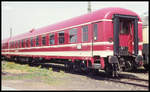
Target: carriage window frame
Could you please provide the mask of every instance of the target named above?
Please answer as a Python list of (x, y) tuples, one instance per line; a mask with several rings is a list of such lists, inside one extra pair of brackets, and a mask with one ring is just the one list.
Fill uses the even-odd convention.
[(78, 35), (77, 37), (78, 29), (76, 28), (72, 28), (74, 29), (70, 29), (69, 32), (69, 42), (72, 43), (77, 43), (77, 41)]
[(64, 44), (65, 42), (65, 32), (64, 31), (60, 31), (59, 33), (58, 31), (58, 43), (60, 44)]
[(82, 25), (82, 42), (87, 42), (88, 40), (88, 25), (84, 25), (83, 27)]
[(54, 45), (55, 43), (55, 34), (54, 33), (50, 33), (49, 36), (49, 45)]

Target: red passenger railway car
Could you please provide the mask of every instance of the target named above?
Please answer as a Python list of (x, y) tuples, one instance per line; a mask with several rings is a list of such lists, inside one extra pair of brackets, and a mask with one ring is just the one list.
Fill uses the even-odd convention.
[(2, 41), (2, 57), (6, 59), (18, 60), (26, 62), (35, 63), (39, 62), (41, 63), (45, 61), (59, 63), (64, 63), (69, 69), (82, 70), (89, 70), (87, 69), (97, 70), (101, 69), (105, 71), (114, 75), (117, 75), (117, 72), (121, 70), (126, 70), (136, 68), (142, 65), (142, 61), (143, 59), (141, 55), (142, 45), (142, 22), (139, 16), (134, 12), (126, 9), (120, 8), (104, 8), (99, 10), (67, 20), (40, 28), (36, 29), (33, 29), (26, 33), (15, 36)]

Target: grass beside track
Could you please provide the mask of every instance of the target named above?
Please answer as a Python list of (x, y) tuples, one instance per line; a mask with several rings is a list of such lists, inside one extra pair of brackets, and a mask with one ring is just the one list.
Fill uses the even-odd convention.
[(12, 62), (3, 61), (2, 64), (2, 72), (6, 73), (6, 75), (3, 75), (2, 78), (4, 80), (25, 80), (38, 81), (50, 84), (52, 85), (53, 83), (53, 85), (63, 83), (63, 82), (62, 78), (66, 76), (66, 74), (62, 71), (58, 72), (54, 72), (52, 69), (52, 68), (47, 69), (43, 68), (41, 68), (41, 66), (36, 67), (32, 67), (26, 64), (27, 65), (23, 65)]

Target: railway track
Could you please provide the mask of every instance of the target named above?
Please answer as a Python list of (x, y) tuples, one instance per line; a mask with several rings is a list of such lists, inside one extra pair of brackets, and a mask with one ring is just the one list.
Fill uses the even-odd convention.
[[(135, 75), (135, 73), (125, 72), (120, 73), (119, 76), (120, 77), (113, 78), (110, 76), (109, 76), (102, 71), (101, 71), (97, 74), (96, 74), (93, 76), (91, 77), (98, 80), (101, 79), (111, 82), (120, 83), (122, 86), (122, 84), (126, 85), (137, 86), (135, 87), (149, 88), (149, 79), (145, 79), (141, 78), (140, 77)], [(143, 74), (141, 74), (139, 75), (143, 76)]]
[[(139, 87), (145, 88), (149, 88), (149, 79), (145, 79), (141, 78), (140, 77), (135, 75), (136, 73), (125, 72), (121, 72), (119, 75), (119, 77), (115, 78), (113, 78), (105, 73), (105, 72), (101, 70), (102, 71), (100, 71), (97, 73), (92, 74), (88, 74), (84, 72), (69, 72), (71, 74), (75, 74), (79, 75), (86, 76), (91, 79), (102, 80), (110, 82), (118, 83), (118, 85), (129, 85)], [(40, 65), (41, 65), (41, 68), (45, 68), (47, 69), (52, 68), (53, 71), (59, 72), (61, 70), (67, 73), (68, 73), (68, 70), (67, 72), (65, 66), (61, 64), (49, 63), (43, 63), (41, 64), (36, 64), (33, 66), (31, 67), (36, 67)], [(143, 73), (139, 74), (142, 76), (143, 76)]]
[[(107, 75), (107, 73), (106, 75), (104, 71), (101, 71), (96, 74), (94, 74), (90, 75), (92, 74), (88, 75), (90, 74), (87, 75), (86, 73), (76, 72), (75, 74), (86, 76), (93, 79), (102, 80), (102, 79), (106, 81), (112, 81), (110, 82), (120, 83), (122, 84), (135, 86), (147, 88), (149, 87), (149, 81), (148, 79), (144, 79), (140, 78), (135, 75), (133, 74), (135, 73), (126, 72), (122, 72), (119, 76), (118, 78), (113, 78)], [(57, 64), (42, 64), (43, 68), (45, 67), (49, 68), (47, 67), (51, 67), (54, 69), (52, 70), (58, 71), (56, 70), (61, 70), (65, 71), (65, 67), (63, 66), (64, 65), (60, 66)], [(142, 77), (142, 74), (141, 75)]]
[[(63, 71), (67, 74), (69, 75), (65, 78), (62, 78), (67, 80), (65, 81), (70, 81), (67, 83), (72, 84), (77, 84), (79, 87), (83, 85), (84, 84), (85, 86), (92, 85), (91, 88), (95, 89), (95, 88), (99, 89), (103, 88), (106, 89), (104, 88), (108, 89), (106, 88), (113, 90), (111, 89), (130, 90), (148, 90), (149, 86), (149, 82), (148, 75), (149, 77), (148, 73), (146, 73), (146, 77), (144, 78), (139, 76), (143, 76), (144, 74), (145, 73), (140, 73), (126, 72), (122, 72), (120, 73), (118, 78), (113, 78), (109, 76), (103, 71), (99, 71), (98, 73), (94, 74), (89, 74), (82, 72), (68, 72), (65, 70), (65, 66), (58, 64), (48, 63), (44, 63), (46, 64), (38, 64), (31, 67), (39, 67), (37, 66), (41, 65), (41, 68), (45, 68), (47, 69), (52, 68), (52, 70), (57, 72), (62, 71)], [(75, 88), (71, 86), (69, 86), (72, 88)], [(83, 83), (88, 82), (85, 84)]]
[[(136, 75), (134, 75), (135, 73), (133, 74), (133, 73), (132, 74), (130, 73), (128, 74), (128, 72), (126, 73), (125, 71), (124, 74), (120, 74), (120, 77), (119, 80), (121, 83), (128, 84), (128, 85), (134, 85), (134, 86), (145, 87), (145, 88), (148, 88), (149, 87), (149, 79), (143, 79), (143, 78), (140, 78), (140, 76), (143, 76), (144, 74), (140, 74), (140, 76), (136, 76)], [(133, 76), (134, 75), (134, 76)]]
[(124, 78), (120, 79), (108, 79), (108, 81), (110, 81), (123, 84), (128, 85), (136, 86), (140, 87), (149, 88), (149, 80), (145, 80), (137, 78)]

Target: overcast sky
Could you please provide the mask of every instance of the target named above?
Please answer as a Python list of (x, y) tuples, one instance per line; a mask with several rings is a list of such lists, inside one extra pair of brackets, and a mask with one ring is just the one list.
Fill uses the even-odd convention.
[[(18, 2), (14, 1), (16, 2), (2, 2), (1, 9), (2, 7), (2, 14), (1, 19), (2, 17), (1, 23), (2, 27), (1, 32), (2, 36), (1, 37), (2, 39), (6, 38), (10, 36), (10, 28), (12, 28), (13, 34), (12, 32), (12, 36), (22, 33), (26, 32), (34, 28), (38, 28), (58, 22), (64, 20), (77, 16), (87, 13), (87, 11), (88, 3), (86, 2), (65, 2), (67, 1), (59, 2)], [(148, 1), (140, 2), (102, 2), (94, 1), (96, 2), (91, 2), (92, 10), (93, 11), (103, 8), (110, 7), (119, 7), (128, 9), (133, 11), (140, 15), (141, 15), (145, 12), (149, 12), (148, 7)]]

